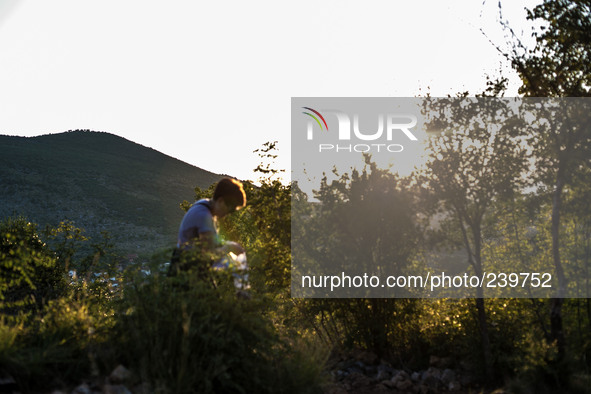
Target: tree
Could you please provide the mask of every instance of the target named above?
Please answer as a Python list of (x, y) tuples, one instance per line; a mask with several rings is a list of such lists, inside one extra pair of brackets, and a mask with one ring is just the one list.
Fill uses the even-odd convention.
[[(425, 205), (432, 207), (431, 214), (439, 213), (459, 232), (468, 261), (476, 276), (482, 277), (484, 273), (484, 262), (482, 257), (484, 221), (495, 199), (514, 193), (520, 183), (520, 176), (525, 169), (523, 148), (515, 137), (515, 128), (519, 126), (514, 123), (515, 110), (510, 101), (485, 97), (470, 99), (461, 97), (454, 99), (426, 100), (424, 110), (428, 120), (428, 130), (440, 133), (429, 139), (428, 153), (430, 157), (424, 172), (419, 178), (419, 183), (425, 186)], [(478, 317), (485, 373), (489, 381), (493, 375), (489, 333), (483, 291), (483, 287), (476, 287), (476, 306)]]
[(16, 312), (25, 308), (40, 308), (50, 300), (57, 298), (65, 294), (67, 287), (65, 268), (58, 260), (55, 255), (39, 237), (36, 225), (23, 218), (8, 218), (0, 222), (0, 310)]
[[(369, 156), (365, 156), (365, 168), (360, 171), (355, 169), (330, 181), (325, 176), (315, 194), (316, 202), (308, 202), (301, 196), (296, 196), (294, 223), (293, 251), (296, 274), (310, 275), (329, 274), (356, 277), (375, 275), (384, 279), (390, 275), (402, 275), (415, 268), (415, 259), (420, 249), (422, 229), (417, 218), (416, 200), (411, 196), (408, 180), (400, 178), (388, 170), (378, 168)], [(309, 320), (316, 330), (334, 344), (355, 345), (371, 349), (375, 353), (382, 356), (402, 349), (418, 336), (405, 336), (411, 331), (399, 328), (411, 324), (410, 317), (416, 315), (416, 300), (399, 299), (409, 295), (409, 290), (402, 288), (375, 288), (346, 285), (336, 290), (324, 287), (305, 290), (315, 297), (347, 297), (347, 299), (311, 300), (301, 308), (303, 316), (312, 316)]]
[[(519, 93), (527, 97), (590, 97), (591, 90), (591, 2), (587, 0), (546, 0), (528, 12), (528, 20), (541, 22), (543, 26), (533, 32), (536, 43), (534, 49), (528, 49), (513, 35), (512, 51), (505, 54), (521, 78), (522, 84)], [(532, 130), (529, 135), (529, 142), (535, 149), (536, 164), (539, 182), (552, 188), (552, 251), (555, 271), (559, 281), (559, 291), (556, 297), (551, 300), (550, 315), (551, 319), (551, 334), (558, 347), (558, 360), (563, 359), (565, 350), (565, 338), (563, 330), (562, 310), (565, 285), (564, 270), (560, 253), (560, 245), (561, 209), (564, 189), (569, 184), (569, 179), (577, 168), (588, 167), (591, 159), (591, 132), (584, 122), (580, 122), (576, 125), (562, 119), (568, 118), (569, 112), (567, 108), (560, 119), (549, 115), (548, 125), (541, 130)]]

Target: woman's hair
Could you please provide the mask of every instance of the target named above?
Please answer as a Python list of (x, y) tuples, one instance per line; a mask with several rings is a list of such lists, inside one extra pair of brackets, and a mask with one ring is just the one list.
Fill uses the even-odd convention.
[(221, 197), (222, 197), (226, 203), (233, 206), (237, 209), (243, 208), (246, 204), (246, 196), (241, 182), (237, 180), (230, 178), (222, 178), (217, 184), (214, 191), (213, 197), (214, 201)]

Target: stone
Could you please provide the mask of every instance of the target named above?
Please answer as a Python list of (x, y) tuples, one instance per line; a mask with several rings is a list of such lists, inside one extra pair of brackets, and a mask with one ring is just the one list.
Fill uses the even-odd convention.
[(391, 379), (394, 383), (396, 383), (400, 381), (409, 380), (410, 378), (407, 372), (400, 370), (402, 371), (396, 371), (396, 372)]
[(342, 380), (346, 377), (349, 376), (349, 372), (341, 370), (338, 370), (336, 373), (336, 377), (338, 380)]
[(460, 383), (456, 381), (453, 381), (449, 383), (448, 386), (447, 385), (449, 391), (458, 391), (461, 389), (461, 385)]
[(402, 380), (397, 383), (396, 384), (396, 389), (399, 390), (404, 391), (410, 389), (413, 385), (413, 383), (409, 380)]
[(0, 377), (0, 386), (16, 384), (16, 383), (15, 379), (11, 376), (10, 375), (6, 375), (2, 377)]
[(89, 384), (83, 383), (75, 388), (72, 392), (72, 394), (92, 394), (92, 391), (88, 385)]
[(356, 373), (357, 374), (364, 374), (364, 370), (361, 368), (357, 366), (352, 366), (347, 369), (347, 372), (350, 374)]
[(353, 389), (358, 389), (370, 386), (371, 385), (371, 381), (369, 377), (368, 377), (363, 374), (356, 373), (352, 373), (348, 378), (348, 382), (350, 382)]
[(367, 364), (363, 363), (365, 362), (360, 361), (356, 361), (354, 364), (354, 366), (359, 367), (357, 368), (363, 369), (367, 367)]
[(431, 367), (429, 369), (423, 372), (421, 378), (421, 383), (426, 386), (430, 388), (437, 388), (437, 387), (439, 383), (439, 377), (434, 375)]
[(372, 365), (368, 365), (370, 366), (365, 366), (364, 370), (366, 375), (375, 375), (377, 372), (377, 367)]
[(18, 386), (15, 379), (12, 376), (8, 375), (4, 375), (0, 377), (0, 393), (7, 393), (18, 392)]
[(379, 381), (390, 380), (392, 376), (391, 376), (390, 372), (385, 369), (380, 369), (378, 368), (376, 379), (377, 380)]
[(413, 382), (417, 382), (420, 381), (421, 377), (421, 376), (420, 372), (416, 372), (416, 371), (411, 374), (411, 379)]
[(419, 387), (419, 393), (422, 394), (428, 394), (432, 391), (431, 390), (427, 385), (421, 384)]
[(123, 385), (112, 385), (106, 384), (108, 385), (103, 386), (103, 394), (131, 394), (131, 392)]
[(433, 367), (429, 367), (427, 371), (433, 376), (438, 379), (442, 378), (441, 377), (441, 370), (437, 368)]
[(453, 370), (449, 369), (444, 369), (441, 375), (441, 380), (443, 384), (447, 386), (451, 382), (456, 380), (456, 374)]
[(126, 368), (122, 365), (118, 365), (111, 373), (109, 377), (111, 383), (123, 383), (130, 379), (131, 375), (131, 372)]
[(385, 380), (381, 381), (381, 384), (388, 388), (393, 389), (396, 387), (395, 383), (390, 380)]

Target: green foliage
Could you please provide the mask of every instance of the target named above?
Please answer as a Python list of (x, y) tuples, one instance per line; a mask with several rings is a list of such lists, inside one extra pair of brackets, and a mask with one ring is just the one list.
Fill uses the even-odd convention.
[(61, 386), (91, 374), (96, 367), (94, 356), (105, 342), (110, 324), (108, 315), (104, 313), (97, 313), (96, 307), (89, 299), (78, 301), (63, 297), (49, 302), (43, 310), (33, 315), (4, 319), (0, 323), (0, 371), (8, 374), (14, 378), (21, 389), (27, 391), (42, 389), (53, 386)]
[[(384, 275), (407, 273), (412, 266), (416, 270), (416, 257), (420, 252), (421, 224), (415, 214), (416, 210), (407, 180), (399, 178), (388, 171), (379, 169), (367, 155), (365, 168), (360, 172), (354, 170), (351, 175), (345, 174), (330, 183), (325, 176), (315, 196), (320, 202), (311, 204), (295, 189), (294, 208), (298, 211), (293, 223), (297, 229), (294, 240), (306, 246), (298, 249), (298, 269), (314, 272), (315, 262), (331, 262), (330, 268), (344, 271), (351, 275), (366, 272)], [(327, 343), (333, 346), (348, 348), (359, 347), (369, 349), (380, 355), (402, 360), (421, 344), (421, 339), (414, 334), (417, 320), (412, 318), (419, 311), (419, 300), (393, 299), (358, 299), (305, 300), (295, 303), (300, 324), (313, 330)]]
[(341, 261), (347, 272), (378, 272), (382, 274), (400, 274), (410, 266), (418, 252), (418, 246), (421, 240), (421, 230), (415, 214), (417, 211), (406, 180), (400, 178), (386, 170), (378, 169), (369, 156), (366, 156), (366, 166), (361, 173), (354, 169), (350, 176), (346, 174), (339, 179), (328, 183), (325, 176), (315, 196), (321, 203), (317, 213), (306, 226), (311, 231), (318, 231), (307, 235), (317, 240), (316, 245), (322, 245), (327, 257), (333, 261)]
[(536, 42), (535, 48), (526, 51), (519, 41), (515, 40), (512, 53), (507, 55), (523, 81), (520, 93), (527, 96), (548, 97), (588, 97), (591, 85), (591, 62), (589, 57), (591, 52), (591, 6), (587, 0), (544, 0), (542, 4), (535, 6), (532, 10), (528, 10), (528, 20), (541, 22), (541, 27), (533, 32)]
[(13, 313), (26, 307), (40, 308), (50, 300), (64, 295), (66, 290), (65, 269), (59, 262), (55, 255), (38, 236), (37, 228), (35, 224), (29, 222), (24, 218), (8, 218), (0, 223), (0, 310)]
[[(46, 234), (52, 235), (65, 234), (60, 242), (53, 242), (54, 249), (40, 239), (36, 225), (23, 218), (8, 218), (0, 223), (1, 242), (0, 246), (2, 275), (0, 281), (2, 299), (0, 305), (4, 314), (0, 322), (0, 372), (7, 373), (15, 379), (21, 389), (28, 391), (64, 383), (88, 374), (94, 365), (93, 356), (100, 343), (106, 339), (111, 322), (112, 312), (105, 300), (99, 296), (105, 292), (106, 283), (98, 281), (69, 282), (65, 267), (77, 253), (81, 242), (85, 240), (80, 230), (65, 222), (57, 229), (48, 228)], [(70, 263), (76, 267), (76, 260)]]
[[(105, 267), (110, 259), (107, 240), (98, 244), (86, 277), (73, 278), (62, 294), (44, 302), (30, 312), (3, 316), (0, 322), (0, 372), (14, 378), (21, 390), (32, 391), (75, 384), (87, 377), (110, 371), (116, 364), (125, 363), (144, 382), (151, 383), (156, 392), (203, 392), (320, 393), (325, 351), (296, 338), (283, 339), (272, 323), (272, 318), (264, 312), (267, 308), (265, 303), (257, 299), (245, 300), (237, 298), (231, 276), (227, 273), (212, 273), (216, 287), (198, 278), (190, 271), (173, 278), (163, 277), (159, 267), (161, 256), (150, 267), (153, 274), (146, 276), (139, 265), (114, 283), (96, 275), (95, 269)], [(37, 250), (54, 264), (70, 259), (69, 264), (76, 266), (89, 257), (80, 254), (78, 248), (84, 240), (79, 230), (67, 223), (56, 229), (48, 229), (55, 251), (39, 240), (34, 225), (24, 220), (4, 222), (3, 229), (12, 229), (5, 238), (3, 252), (17, 261), (28, 259)], [(28, 275), (17, 284), (27, 284), (32, 289), (39, 289), (39, 266), (21, 271)], [(5, 286), (7, 296), (12, 294), (14, 283)], [(13, 241), (13, 234), (26, 238), (18, 243)]]
[(222, 287), (212, 288), (211, 284), (197, 279), (194, 275), (182, 273), (175, 278), (150, 277), (128, 286), (118, 312), (120, 317), (117, 328), (121, 357), (138, 373), (143, 381), (150, 382), (157, 391), (180, 393), (210, 393), (214, 392), (259, 393), (292, 393), (319, 392), (319, 365), (280, 341), (269, 320), (260, 315), (261, 304), (254, 300), (237, 300), (231, 281), (217, 278)]

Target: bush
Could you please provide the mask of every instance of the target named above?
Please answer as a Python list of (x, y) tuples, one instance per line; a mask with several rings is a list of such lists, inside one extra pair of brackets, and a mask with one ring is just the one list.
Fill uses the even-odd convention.
[(23, 218), (9, 219), (0, 222), (0, 311), (2, 315), (0, 322), (0, 376), (6, 374), (14, 379), (21, 390), (28, 391), (55, 386), (60, 386), (87, 376), (93, 367), (94, 354), (107, 337), (112, 321), (109, 305), (101, 296), (106, 290), (106, 285), (99, 282), (89, 284), (85, 282), (70, 287), (63, 258), (39, 238), (37, 226)]
[(50, 300), (58, 298), (66, 293), (67, 285), (65, 267), (61, 265), (55, 255), (38, 236), (37, 225), (29, 222), (24, 218), (20, 217), (15, 219), (11, 218), (6, 219), (0, 223), (0, 309), (5, 313), (15, 314), (22, 310), (39, 309)]
[(321, 363), (292, 350), (285, 342), (280, 340), (269, 320), (260, 315), (260, 304), (255, 300), (238, 300), (230, 279), (217, 276), (218, 287), (214, 288), (210, 283), (195, 279), (190, 272), (174, 278), (153, 276), (136, 281), (127, 287), (119, 311), (118, 329), (120, 341), (121, 360), (125, 360), (138, 374), (142, 382), (149, 382), (156, 391), (179, 393), (259, 393), (320, 392), (319, 382)]
[(89, 376), (95, 366), (93, 362), (96, 351), (105, 340), (104, 331), (105, 326), (103, 317), (92, 313), (92, 307), (88, 301), (77, 301), (64, 297), (58, 300), (51, 301), (44, 307), (43, 311), (33, 315), (21, 315), (3, 319), (0, 323), (0, 373), (4, 373), (14, 378), (21, 390), (26, 392), (51, 387), (61, 387)]

